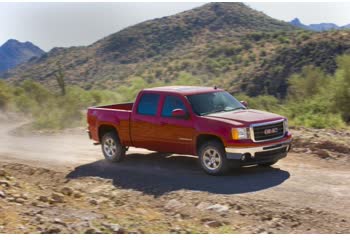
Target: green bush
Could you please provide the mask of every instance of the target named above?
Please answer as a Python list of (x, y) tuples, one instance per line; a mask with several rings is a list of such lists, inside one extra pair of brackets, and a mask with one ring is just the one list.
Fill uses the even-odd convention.
[[(337, 58), (337, 69), (334, 75), (327, 75), (319, 68), (311, 66), (304, 67), (300, 73), (292, 75), (288, 81), (288, 93), (286, 99), (278, 99), (268, 94), (263, 88), (259, 91), (265, 95), (254, 97), (249, 97), (243, 94), (235, 94), (236, 99), (246, 100), (251, 108), (278, 113), (288, 117), (291, 125), (319, 128), (344, 128), (350, 121), (350, 55), (345, 55)], [(155, 82), (150, 76), (150, 82), (141, 77), (133, 77), (128, 80), (129, 84), (108, 90), (85, 90), (78, 87), (68, 87), (65, 96), (58, 95), (56, 91), (49, 90), (42, 85), (32, 81), (25, 81), (19, 86), (12, 86), (0, 81), (0, 109), (16, 111), (30, 115), (33, 119), (33, 126), (38, 129), (48, 128), (53, 129), (61, 129), (81, 125), (85, 120), (85, 109), (90, 106), (112, 104), (122, 102), (133, 101), (140, 90), (150, 87), (168, 85), (167, 79)], [(202, 79), (184, 71), (177, 71), (172, 74), (172, 85), (221, 85), (228, 80), (217, 77), (216, 79), (206, 78)], [(217, 71), (223, 71), (241, 56), (236, 56), (228, 59), (223, 57), (207, 60), (206, 64), (210, 65)], [(278, 73), (283, 70), (283, 66), (275, 66), (274, 72)], [(245, 73), (238, 71), (237, 76)]]
[(0, 79), (0, 110), (5, 110), (7, 109), (9, 104), (10, 104), (11, 98), (11, 90), (9, 86), (4, 82), (3, 83)]

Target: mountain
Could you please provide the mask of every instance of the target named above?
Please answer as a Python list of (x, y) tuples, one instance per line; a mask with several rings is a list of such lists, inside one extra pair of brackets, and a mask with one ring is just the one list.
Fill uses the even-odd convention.
[(348, 24), (343, 26), (342, 25), (341, 29), (350, 29), (350, 24)]
[(296, 18), (291, 21), (289, 22), (294, 26), (308, 30), (310, 30), (309, 27), (310, 26), (305, 25), (302, 23), (301, 22), (299, 19), (300, 18)]
[(242, 3), (209, 3), (197, 8), (167, 17), (146, 21), (124, 29), (85, 47), (55, 48), (43, 55), (13, 69), (2, 76), (5, 80), (17, 83), (27, 79), (33, 79), (51, 87), (57, 87), (54, 75), (59, 69), (63, 70), (67, 84), (80, 86), (86, 89), (96, 88), (103, 89), (111, 89), (130, 85), (137, 79), (142, 79), (147, 83), (170, 84), (177, 80), (199, 79), (202, 85), (216, 85), (225, 88), (234, 93), (243, 91), (251, 95), (266, 94), (271, 94), (282, 97), (286, 94), (287, 80), (291, 73), (300, 71), (303, 66), (310, 65), (320, 66), (331, 74), (336, 68), (335, 57), (350, 50), (350, 36), (348, 31), (326, 32), (314, 32), (303, 30), (288, 23), (274, 19), (260, 12), (254, 10)]
[(54, 83), (54, 73), (58, 69), (57, 65), (59, 61), (66, 74), (67, 81), (73, 84), (99, 86), (106, 82), (116, 83), (125, 81), (128, 77), (136, 74), (148, 72), (147, 66), (151, 63), (160, 62), (160, 58), (170, 58), (166, 61), (187, 55), (191, 52), (204, 46), (213, 47), (219, 42), (231, 39), (239, 42), (240, 36), (255, 32), (292, 31), (296, 29), (290, 24), (274, 19), (252, 9), (241, 3), (210, 3), (198, 8), (167, 17), (147, 21), (124, 29), (100, 40), (86, 47), (56, 48), (29, 63), (24, 64), (2, 76), (19, 82), (25, 78), (31, 78), (46, 83)]
[(30, 42), (25, 42), (23, 43), (13, 39), (10, 39), (0, 47), (0, 72), (3, 72), (13, 68), (18, 65), (25, 62), (34, 57), (39, 57), (45, 52)]
[(323, 31), (335, 30), (344, 29), (350, 29), (350, 24), (343, 26), (339, 26), (333, 23), (326, 23), (314, 24), (306, 25), (302, 23), (301, 22), (298, 18), (296, 18), (289, 22), (294, 26), (308, 30), (320, 32)]

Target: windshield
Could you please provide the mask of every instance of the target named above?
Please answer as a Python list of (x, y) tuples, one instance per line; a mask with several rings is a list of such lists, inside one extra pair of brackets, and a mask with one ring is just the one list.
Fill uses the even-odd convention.
[(247, 109), (241, 103), (230, 94), (227, 92), (223, 91), (221, 92), (212, 92), (187, 96), (188, 99), (191, 105), (193, 110), (196, 114), (201, 116), (206, 115), (213, 113), (221, 112), (234, 111), (240, 109)]

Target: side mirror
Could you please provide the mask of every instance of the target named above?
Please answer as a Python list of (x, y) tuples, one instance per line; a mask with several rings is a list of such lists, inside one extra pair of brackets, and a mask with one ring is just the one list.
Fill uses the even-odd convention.
[(174, 109), (172, 112), (172, 117), (185, 119), (186, 117), (187, 119), (187, 112), (186, 114), (185, 110), (181, 109)]
[(240, 101), (240, 103), (246, 107), (248, 107), (248, 102), (246, 101)]

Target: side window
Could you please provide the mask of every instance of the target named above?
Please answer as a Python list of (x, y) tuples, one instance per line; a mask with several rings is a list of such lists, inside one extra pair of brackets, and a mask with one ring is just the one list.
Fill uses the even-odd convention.
[(156, 94), (148, 93), (142, 95), (138, 105), (137, 112), (138, 113), (144, 115), (148, 115), (155, 116), (157, 112), (158, 102), (159, 104), (160, 95)]
[(172, 115), (172, 111), (175, 109), (183, 109), (185, 112), (186, 110), (185, 106), (183, 102), (180, 98), (173, 96), (166, 96), (163, 107), (162, 111), (161, 116), (166, 117), (171, 117)]

